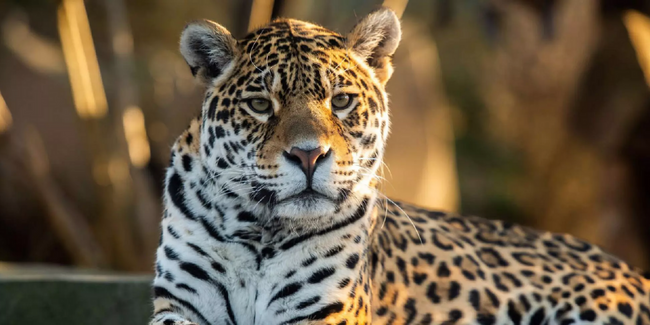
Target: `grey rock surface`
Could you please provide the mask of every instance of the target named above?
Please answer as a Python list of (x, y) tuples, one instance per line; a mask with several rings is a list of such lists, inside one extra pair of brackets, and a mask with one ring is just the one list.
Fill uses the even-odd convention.
[(146, 325), (152, 312), (151, 301), (151, 276), (105, 275), (74, 273), (21, 271), (1, 272), (7, 270), (0, 270), (0, 325), (38, 325), (42, 324), (53, 325), (132, 325)]

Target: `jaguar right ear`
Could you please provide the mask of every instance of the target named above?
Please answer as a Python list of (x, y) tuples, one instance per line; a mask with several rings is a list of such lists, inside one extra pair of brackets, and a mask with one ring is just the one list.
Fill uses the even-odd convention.
[(401, 38), (401, 28), (399, 19), (393, 11), (387, 8), (383, 8), (373, 12), (359, 22), (346, 37), (348, 48), (352, 50), (358, 57), (365, 61), (374, 71), (376, 77), (382, 84), (386, 83), (392, 74), (392, 66), (391, 57), (397, 48)]
[(193, 22), (187, 25), (181, 35), (180, 44), (180, 51), (186, 61), (190, 67), (193, 75), (203, 84), (207, 84), (222, 74), (225, 67), (233, 61), (237, 54), (237, 42), (227, 29), (217, 23), (207, 20)]

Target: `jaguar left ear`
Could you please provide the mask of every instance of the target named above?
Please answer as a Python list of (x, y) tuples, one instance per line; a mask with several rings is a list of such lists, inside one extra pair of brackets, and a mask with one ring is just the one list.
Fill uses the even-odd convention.
[(237, 42), (227, 29), (217, 23), (207, 20), (202, 20), (189, 23), (181, 34), (180, 45), (180, 51), (186, 61), (190, 67), (192, 73), (201, 83), (206, 84), (218, 77), (223, 73), (223, 69), (234, 60), (237, 54)]
[(391, 57), (397, 48), (401, 38), (401, 29), (399, 19), (393, 11), (387, 8), (383, 8), (373, 12), (356, 24), (352, 31), (346, 36), (346, 44), (349, 49), (360, 58), (366, 62), (374, 71), (376, 76), (382, 84), (386, 83), (392, 74), (392, 66)]

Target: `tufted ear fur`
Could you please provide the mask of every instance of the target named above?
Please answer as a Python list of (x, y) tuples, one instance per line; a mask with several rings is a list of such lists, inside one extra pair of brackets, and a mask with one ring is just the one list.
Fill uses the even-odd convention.
[(373, 12), (356, 24), (352, 31), (347, 35), (346, 39), (347, 47), (360, 58), (366, 61), (370, 67), (374, 69), (375, 74), (381, 83), (385, 85), (392, 73), (392, 68), (391, 57), (397, 48), (401, 37), (401, 29), (399, 19), (393, 11), (387, 8), (383, 8)]
[(217, 23), (207, 20), (202, 20), (189, 23), (181, 34), (180, 45), (180, 51), (186, 61), (190, 67), (192, 73), (201, 83), (206, 84), (216, 78), (223, 73), (223, 69), (236, 58), (237, 50), (237, 42), (232, 36), (229, 31)]

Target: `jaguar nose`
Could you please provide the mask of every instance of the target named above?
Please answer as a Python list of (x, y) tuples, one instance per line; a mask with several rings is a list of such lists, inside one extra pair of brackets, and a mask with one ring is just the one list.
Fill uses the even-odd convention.
[(315, 170), (318, 165), (327, 158), (330, 152), (329, 148), (326, 149), (321, 146), (314, 149), (306, 150), (301, 149), (296, 147), (291, 148), (289, 152), (284, 151), (284, 156), (290, 161), (300, 166), (304, 174), (306, 175), (309, 186), (311, 186), (311, 181)]

